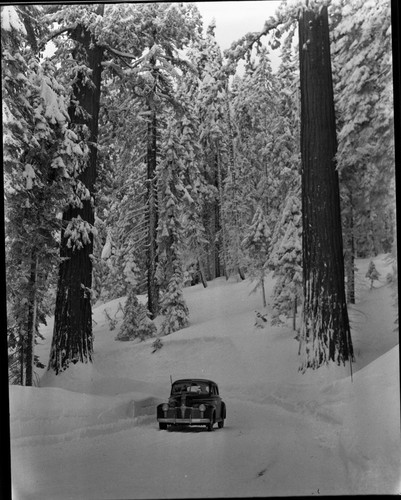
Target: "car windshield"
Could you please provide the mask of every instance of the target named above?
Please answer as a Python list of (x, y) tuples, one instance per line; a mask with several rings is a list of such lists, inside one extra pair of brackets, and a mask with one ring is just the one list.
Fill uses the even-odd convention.
[(177, 383), (173, 385), (172, 390), (172, 395), (175, 395), (185, 393), (193, 395), (197, 395), (200, 394), (205, 395), (209, 395), (209, 385), (205, 383), (199, 382), (184, 382), (182, 383)]

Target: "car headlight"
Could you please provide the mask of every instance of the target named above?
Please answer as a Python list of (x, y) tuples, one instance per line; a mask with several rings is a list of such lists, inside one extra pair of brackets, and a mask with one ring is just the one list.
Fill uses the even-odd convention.
[(199, 406), (199, 410), (202, 412), (204, 412), (206, 410), (206, 406), (204, 404), (200, 404)]
[(162, 409), (164, 412), (168, 411), (169, 407), (170, 406), (166, 403), (162, 405)]

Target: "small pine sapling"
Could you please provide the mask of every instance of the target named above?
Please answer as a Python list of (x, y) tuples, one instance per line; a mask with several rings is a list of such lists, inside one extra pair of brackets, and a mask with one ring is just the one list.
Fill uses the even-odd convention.
[(157, 330), (156, 326), (150, 318), (146, 306), (140, 303), (134, 289), (132, 289), (127, 298), (124, 309), (124, 316), (123, 323), (119, 332), (116, 337), (116, 340), (125, 341), (133, 340), (138, 338), (142, 341), (146, 339), (154, 336)]
[(163, 347), (163, 343), (160, 337), (158, 337), (152, 344), (152, 349), (153, 347), (152, 353), (154, 353)]
[(112, 318), (107, 309), (105, 309), (104, 312), (106, 318), (109, 323), (110, 332), (111, 331), (113, 331), (115, 329), (118, 322), (118, 319), (114, 316), (116, 316), (115, 314)]
[(264, 283), (266, 275), (266, 262), (268, 258), (268, 254), (270, 245), (271, 233), (261, 206), (257, 206), (252, 222), (247, 231), (244, 239), (242, 243), (243, 248), (247, 251), (249, 260), (248, 269), (250, 276), (257, 281), (255, 290), (260, 287), (262, 291), (263, 307), (267, 306)]
[(375, 265), (373, 261), (370, 261), (368, 270), (365, 276), (366, 278), (370, 279), (371, 283), (370, 289), (371, 288), (372, 290), (373, 286), (373, 282), (376, 280), (379, 280), (380, 273), (377, 270)]

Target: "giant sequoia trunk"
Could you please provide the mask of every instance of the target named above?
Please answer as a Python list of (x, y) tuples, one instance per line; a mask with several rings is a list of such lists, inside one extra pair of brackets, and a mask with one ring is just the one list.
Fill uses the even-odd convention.
[(303, 247), (303, 272), (304, 304), (302, 334), (302, 370), (309, 367), (316, 368), (330, 360), (342, 363), (351, 359), (353, 354), (344, 285), (344, 268), (338, 174), (336, 170), (335, 157), (337, 147), (336, 138), (327, 7), (323, 7), (319, 12), (305, 9), (299, 20), (299, 42), (301, 97), (301, 144), (302, 168)]
[(58, 373), (66, 369), (71, 363), (92, 361), (93, 344), (91, 299), (92, 271), (93, 233), (81, 234), (80, 244), (73, 246), (65, 229), (71, 221), (79, 226), (93, 227), (94, 221), (93, 192), (96, 174), (98, 123), (100, 97), (102, 49), (97, 46), (90, 33), (84, 26), (78, 25), (69, 36), (78, 43), (73, 55), (78, 64), (86, 64), (91, 70), (91, 84), (81, 72), (73, 86), (74, 99), (89, 115), (83, 116), (73, 103), (69, 109), (71, 124), (82, 124), (87, 126), (90, 134), (90, 149), (89, 156), (78, 177), (89, 193), (82, 201), (81, 206), (71, 205), (64, 211), (60, 253), (61, 259), (59, 273), (53, 337), (49, 363), (49, 368)]

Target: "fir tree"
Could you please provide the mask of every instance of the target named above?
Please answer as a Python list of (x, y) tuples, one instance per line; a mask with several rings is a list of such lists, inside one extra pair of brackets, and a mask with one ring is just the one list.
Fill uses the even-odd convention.
[(158, 169), (158, 188), (160, 195), (159, 205), (161, 209), (158, 233), (159, 259), (157, 276), (159, 284), (163, 291), (161, 303), (161, 314), (165, 317), (161, 326), (161, 334), (167, 335), (188, 325), (188, 318), (189, 312), (183, 297), (184, 276), (181, 249), (183, 245), (183, 229), (182, 222), (185, 199), (190, 203), (192, 202), (183, 183), (185, 165), (182, 161), (183, 151), (183, 145), (180, 140), (179, 127), (173, 115), (167, 117), (165, 137), (161, 147), (162, 152), (161, 159)]
[(139, 302), (138, 298), (135, 292), (135, 288), (132, 287), (128, 294), (124, 308), (124, 317), (122, 325), (119, 332), (116, 337), (116, 340), (123, 341), (133, 340), (138, 338), (142, 341), (150, 337), (154, 336), (157, 330), (155, 325), (149, 317), (149, 313), (145, 305)]
[(370, 287), (372, 290), (373, 286), (373, 282), (379, 280), (380, 273), (377, 270), (375, 265), (373, 261), (370, 261), (368, 270), (365, 276), (370, 280), (370, 284), (372, 285)]
[(243, 243), (244, 248), (247, 250), (249, 257), (249, 262), (247, 268), (250, 275), (257, 283), (255, 289), (261, 288), (264, 308), (267, 304), (264, 283), (267, 271), (266, 264), (268, 257), (269, 247), (270, 249), (271, 232), (267, 224), (265, 216), (261, 207), (257, 206), (252, 222), (244, 238)]
[[(338, 118), (338, 143), (337, 162), (343, 187), (344, 213), (347, 223), (344, 228), (348, 261), (356, 256), (367, 257), (383, 252), (390, 252), (394, 234), (393, 206), (395, 202), (394, 181), (394, 142), (392, 116), (392, 102), (391, 25), (390, 4), (383, 2), (363, 2), (359, 0), (348, 5), (343, 2), (334, 2), (331, 8), (334, 21), (333, 36), (333, 71), (335, 86), (336, 107)], [(347, 279), (352, 283), (353, 278), (350, 272)], [(351, 272), (353, 268), (351, 261), (348, 266)]]
[[(79, 23), (69, 30), (73, 45), (71, 56), (78, 67), (76, 77), (72, 83), (72, 95), (69, 111), (71, 127), (76, 135), (88, 143), (87, 153), (77, 166), (74, 198), (70, 200), (63, 212), (63, 227), (61, 235), (59, 278), (58, 282), (54, 329), (49, 364), (49, 368), (57, 374), (65, 370), (72, 363), (92, 361), (93, 345), (91, 296), (92, 290), (92, 261), (94, 225), (94, 185), (96, 176), (97, 156), (98, 120), (100, 105), (100, 92), (103, 50), (97, 43), (92, 31), (84, 23)], [(104, 6), (100, 6), (94, 11), (95, 17), (102, 16)]]
[(51, 312), (48, 307), (47, 289), (57, 263), (57, 242), (56, 235), (60, 226), (58, 215), (71, 192), (71, 180), (72, 166), (83, 152), (77, 138), (68, 128), (68, 92), (56, 79), (56, 67), (49, 61), (40, 62), (33, 50), (37, 47), (36, 38), (44, 34), (44, 30), (39, 29), (40, 8), (22, 6), (17, 9), (9, 7), (2, 9), (2, 49), (3, 129), (5, 197), (7, 288), (9, 342), (11, 351), (10, 369), (12, 381), (30, 385), (34, 383), (34, 365), (40, 364), (34, 353), (34, 346), (39, 335), (38, 327)]
[(288, 317), (293, 316), (293, 329), (296, 330), (296, 317), (298, 305), (301, 305), (302, 295), (302, 216), (299, 196), (289, 194), (282, 216), (277, 223), (283, 232), (283, 234), (272, 249), (268, 265), (274, 269), (273, 277), (277, 278), (273, 291), (273, 306), (274, 312), (272, 318), (272, 324), (281, 324), (280, 314)]
[(202, 219), (208, 244), (205, 266), (208, 280), (224, 275), (228, 277), (226, 265), (228, 244), (226, 230), (226, 218), (224, 212), (224, 181), (227, 172), (228, 156), (227, 132), (226, 93), (226, 76), (222, 71), (222, 58), (221, 51), (215, 38), (215, 23), (213, 22), (208, 26), (205, 38), (197, 42), (197, 50), (193, 52), (193, 61), (198, 70), (200, 82), (196, 93), (196, 112), (199, 123), (199, 140), (203, 156), (200, 171), (204, 181)]

